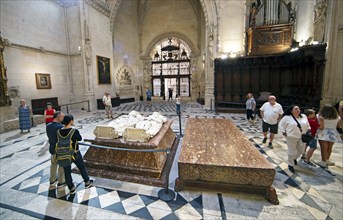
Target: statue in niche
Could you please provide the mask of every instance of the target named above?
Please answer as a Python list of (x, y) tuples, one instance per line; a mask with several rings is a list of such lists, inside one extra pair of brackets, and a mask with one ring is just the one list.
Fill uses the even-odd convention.
[(124, 65), (124, 66), (121, 67), (118, 72), (117, 76), (117, 80), (120, 86), (128, 86), (132, 85), (132, 74), (131, 74), (132, 72), (130, 68)]
[(314, 30), (314, 41), (323, 42), (324, 40), (325, 28), (326, 18), (327, 6), (327, 2), (325, 1), (321, 1), (315, 5), (315, 9)]
[(11, 105), (11, 102), (10, 97), (8, 93), (7, 81), (7, 79), (8, 81), (6, 72), (7, 70), (5, 67), (3, 53), (5, 47), (5, 43), (1, 37), (0, 35), (0, 72), (1, 70), (0, 79), (0, 107), (9, 106)]

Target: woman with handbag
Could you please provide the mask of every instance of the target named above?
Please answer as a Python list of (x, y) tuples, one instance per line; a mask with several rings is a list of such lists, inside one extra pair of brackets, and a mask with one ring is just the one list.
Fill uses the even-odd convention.
[(295, 105), (291, 105), (285, 112), (279, 124), (279, 128), (282, 133), (286, 138), (286, 141), (288, 149), (288, 168), (290, 172), (295, 173), (294, 165), (297, 165), (297, 160), (304, 151), (304, 144), (301, 136), (310, 130), (310, 126), (307, 119), (305, 115), (300, 113), (300, 108)]
[(338, 123), (341, 119), (338, 115), (338, 113), (334, 107), (330, 105), (324, 105), (319, 112), (318, 116), (320, 126), (317, 131), (318, 136), (318, 140), (321, 148), (321, 153), (322, 161), (318, 162), (317, 164), (322, 167), (332, 166), (336, 164), (332, 161), (330, 159), (331, 154), (333, 145), (336, 142), (341, 142), (341, 139), (339, 134), (337, 130)]

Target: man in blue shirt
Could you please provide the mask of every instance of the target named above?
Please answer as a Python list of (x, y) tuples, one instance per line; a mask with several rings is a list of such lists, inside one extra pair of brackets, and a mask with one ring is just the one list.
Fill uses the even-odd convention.
[(146, 92), (147, 101), (148, 105), (148, 107), (151, 107), (151, 100), (152, 94), (149, 88)]
[[(59, 111), (56, 111), (53, 116), (54, 120), (50, 123), (47, 125), (46, 130), (47, 135), (49, 139), (49, 151), (51, 155), (50, 177), (50, 186), (55, 186), (56, 182), (58, 182), (57, 187), (57, 188), (61, 188), (65, 186), (66, 186), (65, 179), (64, 171), (63, 167), (58, 166), (56, 157), (55, 156), (55, 146), (57, 142), (57, 131), (63, 127), (61, 123), (64, 117), (63, 113)], [(58, 169), (58, 175), (56, 179), (56, 173)]]

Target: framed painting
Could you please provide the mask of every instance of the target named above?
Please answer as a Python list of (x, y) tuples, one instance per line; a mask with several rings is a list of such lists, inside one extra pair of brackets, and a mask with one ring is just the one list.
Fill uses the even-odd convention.
[(97, 62), (96, 61), (97, 65), (98, 79), (98, 84), (111, 84), (111, 80), (110, 65), (110, 58), (108, 58), (100, 56), (96, 56)]
[(51, 89), (51, 79), (50, 74), (41, 73), (37, 73), (35, 74), (36, 80), (36, 85), (37, 89)]

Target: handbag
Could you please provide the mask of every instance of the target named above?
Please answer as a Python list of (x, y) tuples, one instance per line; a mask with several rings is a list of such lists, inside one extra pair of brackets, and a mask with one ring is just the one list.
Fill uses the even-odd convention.
[[(306, 143), (308, 145), (312, 139), (314, 139), (311, 134), (310, 131), (308, 131), (304, 134), (302, 134), (301, 139), (303, 143)], [(297, 119), (292, 115), (293, 119), (296, 121), (297, 125), (301, 132), (302, 133), (302, 129), (298, 121), (299, 120), (295, 120)]]

